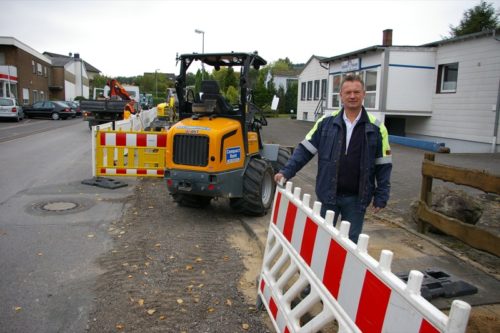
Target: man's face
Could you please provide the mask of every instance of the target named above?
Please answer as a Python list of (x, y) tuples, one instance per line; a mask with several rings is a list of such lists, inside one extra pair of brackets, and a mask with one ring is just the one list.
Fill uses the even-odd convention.
[(361, 83), (357, 81), (346, 81), (341, 88), (340, 94), (341, 98), (344, 108), (348, 109), (357, 110), (361, 109), (362, 104), (365, 96), (365, 92)]

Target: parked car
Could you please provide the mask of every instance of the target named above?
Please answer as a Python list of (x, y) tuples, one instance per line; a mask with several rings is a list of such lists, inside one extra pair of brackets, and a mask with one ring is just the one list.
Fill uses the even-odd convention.
[(75, 101), (66, 101), (63, 103), (65, 103), (70, 106), (73, 111), (75, 111), (76, 115), (76, 116), (80, 117), (82, 116), (82, 112), (80, 108), (79, 103)]
[(5, 118), (14, 119), (17, 121), (23, 120), (24, 116), (24, 112), (22, 106), (19, 105), (18, 101), (14, 98), (6, 98), (2, 97), (1, 99), (0, 97), (0, 118)]
[(59, 101), (39, 101), (30, 106), (24, 108), (24, 112), (27, 117), (49, 117), (54, 120), (71, 118), (76, 116), (76, 112), (71, 109), (66, 103)]

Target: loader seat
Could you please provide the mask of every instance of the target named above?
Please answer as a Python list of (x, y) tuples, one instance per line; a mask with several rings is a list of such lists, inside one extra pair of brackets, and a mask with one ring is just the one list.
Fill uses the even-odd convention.
[(214, 80), (205, 80), (201, 82), (201, 89), (200, 89), (203, 94), (201, 98), (203, 102), (210, 100), (216, 100), (216, 112), (220, 114), (227, 114), (232, 113), (233, 110), (232, 107), (222, 95), (221, 95), (218, 83)]

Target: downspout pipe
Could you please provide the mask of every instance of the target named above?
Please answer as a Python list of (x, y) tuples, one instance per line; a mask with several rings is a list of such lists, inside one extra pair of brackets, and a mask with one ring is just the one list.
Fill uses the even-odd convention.
[(491, 152), (494, 153), (496, 152), (497, 140), (498, 134), (498, 130), (500, 114), (500, 80), (499, 80), (497, 96), (496, 111), (495, 118), (492, 141)]

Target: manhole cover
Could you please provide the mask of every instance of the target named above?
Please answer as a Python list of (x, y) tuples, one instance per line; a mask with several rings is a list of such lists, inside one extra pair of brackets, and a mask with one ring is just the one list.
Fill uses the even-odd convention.
[(31, 204), (27, 207), (27, 212), (36, 215), (61, 215), (77, 213), (86, 210), (91, 207), (96, 203), (91, 200), (84, 198), (73, 198), (69, 200), (62, 198), (60, 199), (54, 199), (46, 201), (41, 201), (35, 202)]
[(73, 202), (50, 202), (40, 207), (44, 210), (57, 212), (58, 211), (66, 211), (78, 207), (78, 204), (77, 204)]

